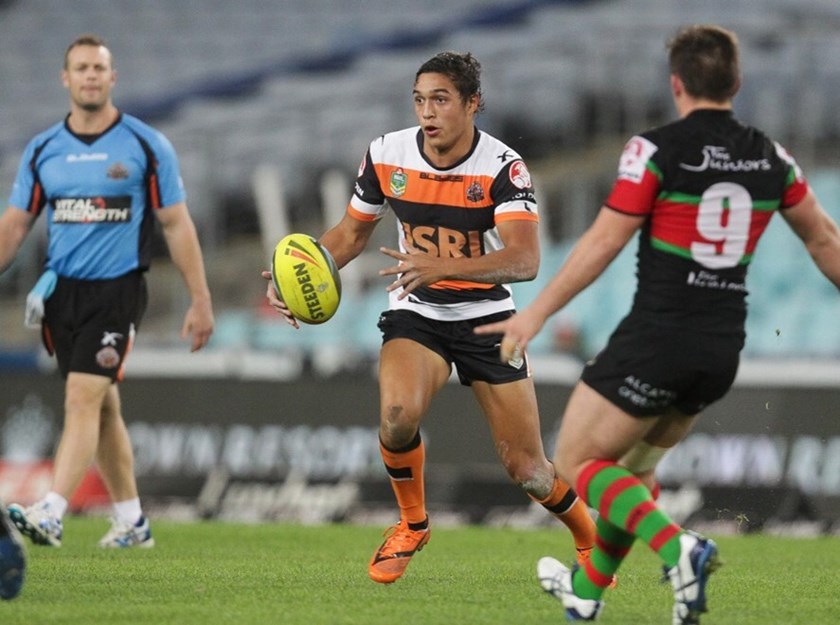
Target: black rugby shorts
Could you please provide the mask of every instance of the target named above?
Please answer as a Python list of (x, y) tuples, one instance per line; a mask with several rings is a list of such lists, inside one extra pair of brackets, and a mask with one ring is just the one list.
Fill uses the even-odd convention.
[(731, 387), (735, 378), (744, 341), (744, 335), (696, 332), (689, 329), (665, 326), (627, 317), (619, 325), (610, 338), (605, 349), (584, 366), (581, 380), (624, 411), (636, 417), (659, 416), (674, 408), (687, 415), (696, 415), (707, 406), (723, 397)]
[(474, 333), (474, 327), (503, 320), (511, 316), (513, 312), (509, 311), (462, 321), (441, 321), (430, 319), (411, 311), (403, 310), (388, 310), (380, 315), (378, 326), (383, 335), (383, 343), (396, 338), (410, 339), (439, 354), (451, 367), (454, 363), (461, 385), (470, 386), (473, 381), (481, 381), (493, 384), (500, 384), (524, 379), (531, 376), (526, 354), (517, 362), (503, 364), (500, 360), (500, 334), (488, 335), (478, 335)]
[(114, 279), (86, 281), (59, 277), (55, 290), (45, 304), (45, 315), (42, 327), (45, 345), (49, 351), (55, 353), (61, 375), (66, 378), (69, 372), (77, 372), (95, 374), (118, 380), (122, 378), (124, 359), (131, 346), (134, 331), (138, 327), (146, 308), (148, 297), (144, 275), (140, 272), (132, 272)]

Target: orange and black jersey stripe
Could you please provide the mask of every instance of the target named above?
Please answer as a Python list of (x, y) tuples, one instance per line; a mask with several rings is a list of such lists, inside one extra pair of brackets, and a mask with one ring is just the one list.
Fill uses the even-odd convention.
[[(362, 162), (348, 210), (353, 217), (362, 220), (378, 220), (390, 209), (398, 219), (400, 247), (404, 251), (406, 242), (428, 254), (441, 257), (475, 257), (501, 249), (503, 245), (496, 228), (497, 224), (506, 220), (523, 220), (538, 221), (538, 210), (528, 168), (517, 153), (493, 137), (477, 130), (471, 151), (459, 162), (443, 171), (426, 160), (422, 150), (423, 134), (418, 126), (384, 135), (372, 142)], [(391, 293), (391, 308), (408, 308), (428, 317), (444, 320), (468, 319), (513, 309), (511, 291), (507, 285), (448, 280), (415, 290), (407, 299), (397, 301), (398, 291)]]

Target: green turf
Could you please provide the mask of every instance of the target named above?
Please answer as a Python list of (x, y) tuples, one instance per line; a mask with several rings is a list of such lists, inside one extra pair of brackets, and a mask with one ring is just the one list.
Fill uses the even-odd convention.
[[(156, 522), (153, 526), (158, 545), (152, 550), (104, 551), (94, 545), (107, 528), (105, 520), (71, 518), (66, 521), (64, 545), (59, 549), (30, 546), (28, 576), (23, 593), (14, 601), (0, 603), (0, 625), (214, 625), (218, 624), (349, 625), (523, 625), (565, 623), (559, 604), (540, 590), (534, 575), (536, 559), (548, 554), (567, 560), (573, 555), (569, 534), (559, 526), (557, 530), (506, 530), (482, 528), (435, 529), (431, 541), (396, 585), (377, 585), (366, 577), (367, 560), (381, 540), (381, 528), (340, 525), (315, 527)], [(709, 588), (711, 612), (703, 618), (703, 625), (825, 624), (838, 622), (837, 592), (840, 586), (840, 539), (791, 539), (752, 535), (717, 538), (725, 565), (712, 579)], [(647, 548), (636, 548), (621, 570), (618, 588), (607, 593), (607, 605), (599, 623), (637, 625), (670, 623), (671, 591), (659, 582), (660, 564)]]

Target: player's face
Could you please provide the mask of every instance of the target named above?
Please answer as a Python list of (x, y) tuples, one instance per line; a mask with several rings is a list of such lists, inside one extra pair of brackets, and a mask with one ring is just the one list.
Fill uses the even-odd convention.
[(84, 110), (92, 112), (100, 110), (110, 102), (111, 91), (116, 79), (116, 73), (112, 66), (110, 51), (103, 46), (95, 46), (81, 45), (69, 50), (66, 67), (62, 73), (62, 80), (69, 93), (72, 104)]
[(417, 77), (413, 92), (415, 113), (424, 135), (424, 153), (436, 164), (443, 166), (452, 164), (468, 152), (472, 144), (474, 133), (474, 118), (478, 103), (478, 98), (474, 97), (464, 102), (452, 81), (447, 76), (437, 73), (424, 73)]

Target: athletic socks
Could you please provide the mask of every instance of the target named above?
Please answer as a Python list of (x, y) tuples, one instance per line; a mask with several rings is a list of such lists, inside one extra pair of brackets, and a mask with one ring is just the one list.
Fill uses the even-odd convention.
[[(118, 520), (128, 524), (135, 525), (143, 515), (139, 498), (134, 499), (113, 503), (114, 517)], [(68, 501), (62, 496), (50, 490), (43, 499), (44, 503), (48, 504), (50, 513), (60, 520), (66, 513), (68, 506)]]
[(45, 496), (43, 500), (49, 507), (49, 512), (58, 519), (61, 520), (65, 514), (69, 505), (68, 500), (61, 495), (53, 491), (49, 491)]
[(574, 572), (572, 583), (576, 595), (585, 599), (601, 599), (606, 588), (610, 586), (618, 569), (630, 550), (635, 540), (635, 536), (624, 531), (599, 517), (596, 523), (597, 537), (589, 559), (585, 561), (583, 566)]
[(113, 503), (114, 516), (117, 520), (130, 525), (136, 525), (142, 517), (142, 511), (139, 498)]
[(597, 525), (598, 539), (589, 565), (574, 574), (573, 584), (574, 592), (583, 598), (598, 599), (609, 584), (609, 580), (632, 545), (634, 538), (639, 538), (658, 554), (668, 568), (677, 564), (680, 554), (679, 536), (684, 532), (656, 504), (650, 491), (627, 469), (613, 462), (603, 461), (593, 461), (584, 468), (578, 479), (578, 491), (601, 516)]
[(400, 509), (401, 519), (405, 520), (413, 530), (425, 529), (428, 525), (425, 503), (424, 482), (423, 474), (425, 455), (425, 450), (423, 442), (418, 432), (410, 444), (398, 450), (389, 450), (380, 442), (380, 452)]
[(531, 497), (548, 510), (564, 523), (572, 533), (575, 544), (578, 549), (590, 549), (595, 542), (595, 525), (592, 519), (587, 506), (568, 485), (559, 478), (555, 477), (552, 490), (546, 498), (541, 500)]

